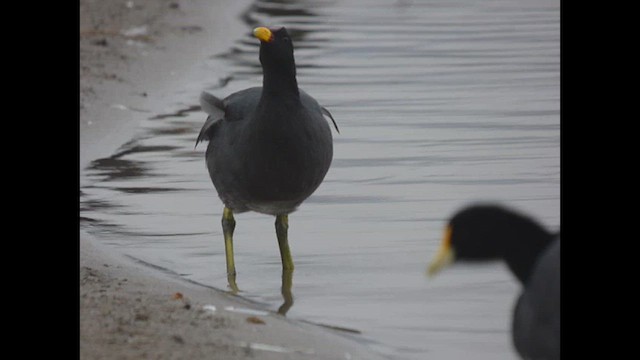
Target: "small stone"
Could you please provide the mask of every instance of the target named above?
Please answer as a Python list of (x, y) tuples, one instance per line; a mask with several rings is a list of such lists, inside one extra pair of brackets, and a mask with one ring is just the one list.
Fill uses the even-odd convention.
[(184, 339), (179, 335), (173, 335), (172, 338), (175, 342), (180, 344), (184, 344)]
[(93, 42), (94, 45), (101, 46), (108, 46), (108, 43), (106, 39), (104, 38), (102, 39), (100, 39)]
[(261, 319), (255, 316), (251, 316), (247, 318), (246, 321), (253, 324), (265, 324), (264, 320)]

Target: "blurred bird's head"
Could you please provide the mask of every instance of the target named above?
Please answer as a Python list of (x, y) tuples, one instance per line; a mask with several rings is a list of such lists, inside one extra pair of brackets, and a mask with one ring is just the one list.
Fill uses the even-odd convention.
[(526, 280), (537, 255), (546, 247), (553, 237), (545, 229), (532, 219), (513, 210), (501, 206), (477, 204), (465, 208), (459, 211), (450, 219), (445, 227), (444, 234), (439, 248), (428, 268), (428, 275), (432, 276), (455, 261), (476, 261), (505, 260), (512, 270), (520, 280)]

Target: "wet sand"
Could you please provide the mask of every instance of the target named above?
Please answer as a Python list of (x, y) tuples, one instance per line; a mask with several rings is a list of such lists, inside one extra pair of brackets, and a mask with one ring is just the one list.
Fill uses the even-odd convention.
[[(178, 276), (144, 264), (116, 252), (84, 231), (80, 229), (80, 355), (82, 359), (380, 359), (353, 335), (300, 321), (290, 320), (226, 292), (186, 281)], [(202, 60), (216, 51), (225, 49), (240, 33), (249, 31), (236, 19), (248, 1), (220, 1), (213, 3), (202, 0), (180, 1), (161, 0), (112, 1), (80, 0), (80, 92), (80, 171), (93, 160), (110, 155), (129, 139), (136, 129), (137, 121), (143, 113), (156, 114), (165, 111), (170, 102), (169, 89), (187, 85), (190, 79), (203, 75), (195, 70)]]
[(81, 234), (80, 291), (80, 355), (82, 359), (307, 359), (381, 359), (378, 355), (372, 353), (363, 345), (335, 331), (311, 324), (292, 320), (262, 309), (257, 305), (218, 290), (187, 282), (175, 275), (162, 272), (111, 251), (96, 241), (88, 234)]

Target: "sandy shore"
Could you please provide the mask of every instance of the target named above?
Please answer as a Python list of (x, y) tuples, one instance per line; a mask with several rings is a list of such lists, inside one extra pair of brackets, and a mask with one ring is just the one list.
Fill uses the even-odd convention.
[(80, 354), (82, 359), (327, 359), (381, 359), (378, 355), (372, 354), (364, 345), (336, 331), (298, 321), (291, 320), (261, 308), (255, 304), (218, 290), (187, 282), (177, 276), (148, 267), (107, 249), (88, 234), (81, 234), (80, 293)]
[[(116, 252), (80, 229), (80, 357), (84, 359), (380, 359), (353, 335), (299, 321), (290, 320), (223, 291), (188, 282), (179, 277), (140, 263)], [(248, 31), (236, 18), (249, 5), (248, 1), (162, 0), (107, 1), (80, 0), (80, 7), (80, 86), (80, 160), (81, 170), (93, 160), (110, 155), (130, 138), (142, 113), (159, 113), (171, 105), (170, 88), (187, 87), (189, 82), (202, 74), (202, 61), (211, 54), (226, 49), (239, 35)], [(196, 100), (200, 91), (193, 90), (193, 96)]]

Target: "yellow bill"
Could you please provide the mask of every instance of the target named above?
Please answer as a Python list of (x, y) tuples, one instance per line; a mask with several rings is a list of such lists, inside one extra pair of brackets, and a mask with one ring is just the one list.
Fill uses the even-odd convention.
[(253, 35), (257, 38), (264, 42), (270, 42), (273, 40), (273, 36), (272, 31), (265, 27), (258, 27), (253, 30)]
[(445, 267), (452, 263), (455, 257), (455, 252), (451, 245), (451, 233), (452, 231), (450, 226), (447, 226), (445, 230), (442, 242), (438, 251), (434, 258), (430, 264), (427, 270), (427, 274), (430, 278), (436, 274)]

